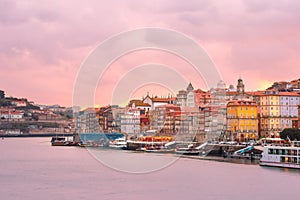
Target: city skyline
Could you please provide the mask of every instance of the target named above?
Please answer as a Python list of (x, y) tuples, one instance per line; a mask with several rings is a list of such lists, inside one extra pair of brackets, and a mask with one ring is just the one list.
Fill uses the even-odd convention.
[[(233, 2), (205, 1), (174, 2), (168, 0), (152, 2), (124, 1), (120, 2), (114, 1), (103, 3), (97, 1), (90, 3), (79, 2), (75, 3), (66, 1), (62, 2), (47, 3), (14, 1), (1, 1), (0, 24), (2, 32), (0, 52), (0, 89), (5, 91), (8, 96), (24, 97), (42, 104), (58, 104), (71, 107), (73, 87), (78, 72), (83, 61), (96, 46), (108, 38), (121, 32), (144, 27), (155, 27), (176, 30), (192, 38), (206, 50), (208, 54), (215, 63), (225, 83), (236, 85), (237, 78), (242, 77), (248, 90), (266, 89), (276, 81), (289, 81), (299, 78), (298, 62), (299, 54), (299, 13), (300, 3), (292, 1), (267, 1), (263, 3), (256, 1), (237, 1)], [(112, 89), (122, 76), (133, 67), (147, 63), (162, 63), (173, 67), (187, 78), (197, 88), (206, 89), (203, 81), (194, 76), (186, 70), (187, 64), (181, 61), (173, 55), (155, 51), (134, 52), (115, 61), (105, 73), (103, 81), (96, 92), (95, 101), (102, 105), (109, 104), (109, 100), (100, 95)]]

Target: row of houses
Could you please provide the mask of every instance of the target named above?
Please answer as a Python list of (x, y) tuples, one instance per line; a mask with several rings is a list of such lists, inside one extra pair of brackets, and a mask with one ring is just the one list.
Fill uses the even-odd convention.
[(207, 91), (203, 91), (199, 89), (195, 90), (191, 83), (187, 86), (186, 90), (180, 90), (176, 96), (161, 97), (146, 95), (144, 98), (131, 100), (126, 107), (121, 107), (117, 105), (111, 105), (99, 108), (89, 108), (80, 112), (77, 119), (76, 127), (79, 132), (119, 132), (136, 135), (151, 130), (155, 130), (157, 134), (166, 135), (188, 137), (189, 135), (199, 141), (206, 139), (214, 139), (218, 137), (222, 137), (227, 140), (238, 140), (242, 141), (247, 140), (256, 139), (263, 136), (270, 136), (278, 133), (286, 128), (299, 127), (299, 112), (300, 96), (297, 91), (280, 91), (273, 88), (265, 91), (247, 92), (242, 79), (239, 79), (235, 90), (233, 86), (226, 88), (225, 83), (220, 81), (216, 88)]
[(23, 119), (24, 113), (21, 111), (13, 109), (7, 108), (0, 108), (0, 119), (2, 120), (6, 120), (19, 121)]

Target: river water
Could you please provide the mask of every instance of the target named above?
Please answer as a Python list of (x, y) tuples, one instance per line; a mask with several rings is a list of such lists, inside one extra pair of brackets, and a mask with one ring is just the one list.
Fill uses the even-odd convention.
[[(105, 163), (101, 162), (85, 148), (75, 147), (50, 147), (50, 138), (6, 138), (0, 140), (0, 200), (69, 199), (128, 199), (132, 200), (139, 199), (203, 199), (207, 200), (214, 199), (230, 200), (265, 199), (284, 199), (295, 200), (300, 198), (300, 170), (263, 167), (256, 165), (231, 163), (184, 158), (174, 159), (175, 156), (138, 153), (123, 151), (116, 155), (115, 150), (98, 150), (102, 156), (111, 157), (114, 161), (123, 159), (122, 163), (131, 162), (123, 169), (129, 169), (128, 166), (147, 166), (147, 160), (152, 163), (157, 161), (156, 157), (160, 160), (166, 159), (172, 163), (158, 170), (146, 173), (127, 173), (118, 171), (115, 167), (110, 167)], [(135, 163), (137, 159), (142, 162)], [(137, 167), (133, 169), (141, 169)]]

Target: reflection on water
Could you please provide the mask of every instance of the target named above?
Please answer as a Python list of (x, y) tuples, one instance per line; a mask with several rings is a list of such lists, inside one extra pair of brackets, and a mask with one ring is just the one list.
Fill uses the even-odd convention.
[(262, 166), (261, 168), (265, 170), (277, 172), (275, 173), (284, 173), (286, 175), (296, 176), (300, 176), (300, 170), (298, 169), (284, 168), (276, 167)]
[(149, 153), (144, 152), (119, 150), (112, 149), (98, 148), (87, 148), (91, 155), (96, 159), (106, 166), (115, 170), (123, 172), (132, 173), (147, 173), (157, 171), (169, 166), (173, 164), (173, 163), (180, 158), (170, 155), (163, 154)]
[[(119, 172), (103, 165), (84, 148), (76, 147), (50, 147), (50, 138), (6, 138), (0, 141), (0, 199), (11, 200), (30, 200), (41, 199), (45, 200), (60, 199), (144, 199), (203, 199), (207, 200), (218, 199), (238, 200), (269, 199), (281, 199), (298, 200), (300, 195), (299, 185), (300, 181), (300, 170), (265, 167), (253, 164), (236, 164), (225, 162), (218, 162), (206, 160), (181, 158), (177, 160), (172, 164), (160, 170), (151, 173), (133, 174)], [(179, 158), (173, 155), (161, 155), (145, 153), (137, 153), (125, 151), (115, 152), (117, 151), (93, 149), (102, 157), (125, 167), (129, 166), (141, 170), (154, 163)]]

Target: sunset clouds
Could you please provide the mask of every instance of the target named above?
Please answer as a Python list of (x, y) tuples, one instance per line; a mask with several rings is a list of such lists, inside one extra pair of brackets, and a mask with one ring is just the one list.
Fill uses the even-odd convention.
[[(256, 0), (240, 1), (211, 1), (191, 0), (187, 1), (163, 0), (142, 1), (138, 0), (110, 1), (47, 1), (0, 0), (0, 89), (5, 90), (8, 95), (27, 97), (37, 103), (71, 105), (72, 99), (73, 85), (78, 71), (82, 62), (97, 45), (108, 38), (121, 32), (143, 27), (158, 27), (176, 30), (191, 37), (204, 47), (217, 66), (226, 84), (236, 84), (236, 79), (241, 75), (248, 90), (262, 89), (269, 82), (299, 78), (300, 38), (300, 1), (260, 1)], [(101, 86), (102, 93), (113, 86), (118, 77), (114, 77), (122, 74), (135, 63), (140, 64), (152, 62), (155, 54), (141, 56), (137, 53), (130, 55), (130, 60), (125, 58), (113, 64), (107, 74), (108, 78)], [(194, 80), (192, 76), (190, 79), (196, 87), (203, 87), (201, 80)], [(172, 63), (170, 56), (166, 56), (165, 59), (156, 58), (167, 63)], [(178, 64), (178, 70), (185, 71), (183, 65)], [(101, 99), (97, 100), (102, 104), (110, 103)]]

